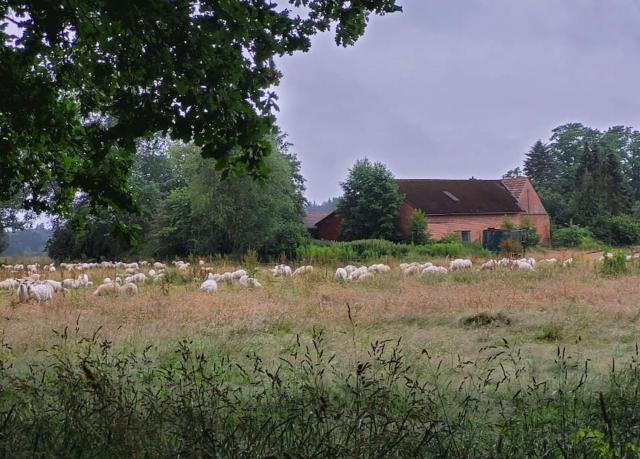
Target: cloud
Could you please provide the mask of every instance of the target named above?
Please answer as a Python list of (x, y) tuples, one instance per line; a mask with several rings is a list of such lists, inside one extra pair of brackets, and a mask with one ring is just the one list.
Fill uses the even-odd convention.
[(574, 120), (599, 128), (620, 124), (640, 127), (640, 94), (636, 89), (640, 74), (640, 3), (630, 0), (605, 2), (586, 0), (580, 2), (489, 0), (450, 1), (406, 0), (405, 13), (373, 18), (365, 36), (352, 48), (336, 48), (329, 33), (315, 38), (311, 52), (281, 59), (284, 78), (279, 90), (281, 111), (278, 119), (302, 160), (310, 199), (321, 200), (340, 193), (339, 184), (355, 160), (364, 156), (385, 162), (398, 177), (494, 178), (520, 163), (525, 152), (536, 139), (547, 139), (553, 127)]

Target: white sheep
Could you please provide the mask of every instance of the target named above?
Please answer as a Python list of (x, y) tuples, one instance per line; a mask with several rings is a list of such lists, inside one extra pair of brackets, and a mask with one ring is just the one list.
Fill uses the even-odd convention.
[(403, 270), (403, 274), (406, 276), (418, 275), (420, 273), (420, 269), (421, 269), (419, 265), (412, 264), (408, 266), (406, 266)]
[(0, 282), (0, 290), (12, 290), (18, 287), (19, 282), (12, 278), (8, 278)]
[(54, 291), (53, 287), (46, 283), (41, 284), (31, 285), (27, 287), (30, 298), (35, 300), (39, 303), (52, 300)]
[(212, 279), (207, 279), (201, 284), (200, 289), (201, 290), (207, 293), (213, 293), (217, 291), (217, 286), (218, 288), (216, 281)]
[(562, 264), (562, 266), (566, 268), (567, 267), (572, 266), (574, 262), (573, 258), (569, 258), (565, 260), (564, 260)]
[(522, 270), (530, 271), (534, 271), (534, 267), (527, 261), (523, 259), (515, 261), (515, 264), (517, 268), (517, 269)]
[(491, 270), (498, 266), (498, 262), (495, 260), (492, 259), (482, 264), (480, 268), (482, 270)]
[(450, 262), (449, 269), (450, 270), (468, 269), (472, 268), (472, 261), (468, 259), (455, 259)]
[(313, 272), (313, 266), (307, 265), (306, 266), (302, 266), (298, 268), (294, 271), (292, 275), (295, 277), (298, 276)]
[(345, 268), (337, 268), (334, 277), (338, 280), (344, 281), (348, 279), (348, 274)]
[(28, 286), (28, 284), (24, 283), (20, 283), (17, 288), (16, 291), (17, 296), (20, 303), (28, 302), (30, 298)]
[(133, 296), (138, 294), (138, 288), (136, 284), (132, 283), (126, 283), (125, 285), (121, 286), (117, 286), (118, 293), (120, 294), (124, 294), (128, 296)]
[(262, 288), (262, 285), (255, 278), (244, 275), (239, 280), (239, 282), (242, 286), (246, 287), (255, 288)]
[(432, 265), (427, 267), (422, 270), (421, 275), (421, 276), (428, 275), (438, 275), (447, 274), (448, 272), (447, 268), (443, 267), (437, 266)]
[(49, 285), (53, 288), (54, 292), (59, 292), (63, 291), (63, 287), (62, 283), (54, 280), (48, 279), (49, 280), (45, 280), (44, 282)]

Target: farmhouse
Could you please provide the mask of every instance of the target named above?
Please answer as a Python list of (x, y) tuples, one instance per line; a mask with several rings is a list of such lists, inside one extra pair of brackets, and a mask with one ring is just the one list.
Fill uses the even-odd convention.
[[(398, 224), (399, 230), (408, 231), (411, 214), (415, 208), (422, 210), (428, 217), (428, 228), (432, 236), (436, 240), (447, 234), (458, 234), (463, 241), (476, 242), (482, 241), (482, 231), (489, 228), (500, 228), (505, 217), (518, 226), (526, 217), (536, 227), (542, 243), (548, 243), (550, 238), (550, 219), (538, 195), (528, 178), (520, 177), (511, 179), (489, 180), (470, 179), (466, 180), (431, 179), (396, 179), (400, 193), (405, 197), (401, 206)], [(317, 239), (333, 240), (339, 239), (341, 219), (335, 212), (319, 218), (308, 220), (307, 226)]]

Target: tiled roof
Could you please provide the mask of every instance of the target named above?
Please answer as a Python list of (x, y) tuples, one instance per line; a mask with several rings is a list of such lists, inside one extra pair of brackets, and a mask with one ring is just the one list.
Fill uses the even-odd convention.
[(311, 229), (315, 228), (316, 223), (325, 218), (330, 213), (308, 213), (304, 216), (303, 221), (304, 224), (307, 229)]
[(472, 214), (511, 214), (524, 212), (518, 203), (515, 197), (501, 180), (480, 180), (476, 179), (462, 180), (432, 179), (396, 179), (400, 193), (405, 195), (408, 202), (414, 207), (420, 209), (428, 215)]
[(519, 199), (522, 192), (525, 186), (529, 180), (527, 177), (518, 177), (516, 178), (502, 179), (503, 184), (506, 186), (509, 191), (513, 194), (516, 199)]

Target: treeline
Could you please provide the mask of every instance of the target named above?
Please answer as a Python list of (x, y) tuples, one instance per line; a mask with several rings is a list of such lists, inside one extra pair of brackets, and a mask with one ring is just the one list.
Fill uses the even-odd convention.
[[(129, 185), (134, 193), (139, 211), (121, 216), (108, 207), (92, 209), (87, 200), (81, 197), (76, 200), (72, 216), (54, 222), (54, 233), (48, 245), (49, 256), (56, 260), (79, 259), (116, 259), (134, 256), (146, 256), (160, 258), (184, 257), (190, 255), (244, 254), (248, 249), (255, 249), (262, 258), (294, 255), (297, 247), (306, 242), (307, 234), (302, 224), (304, 209), (304, 182), (296, 156), (288, 151), (288, 144), (281, 138), (270, 139), (275, 150), (267, 159), (268, 174), (266, 179), (258, 181), (239, 171), (227, 177), (217, 170), (214, 162), (201, 157), (199, 148), (192, 145), (178, 144), (164, 145), (159, 141), (146, 143), (138, 149)], [(136, 228), (137, 240), (132, 240), (119, 231), (123, 223), (129, 228)]]
[[(611, 127), (604, 132), (578, 123), (571, 123), (554, 128), (548, 142), (537, 141), (526, 155), (523, 171), (532, 181), (551, 217), (556, 234), (564, 241), (574, 239), (578, 241), (594, 237), (609, 244), (632, 244), (640, 242), (640, 132), (629, 127), (619, 126)], [(521, 172), (519, 168), (509, 173), (517, 175)]]
[(46, 251), (46, 246), (47, 242), (51, 236), (52, 231), (41, 224), (33, 228), (28, 228), (17, 231), (7, 232), (3, 235), (7, 242), (3, 245), (0, 241), (0, 256), (42, 256)]

